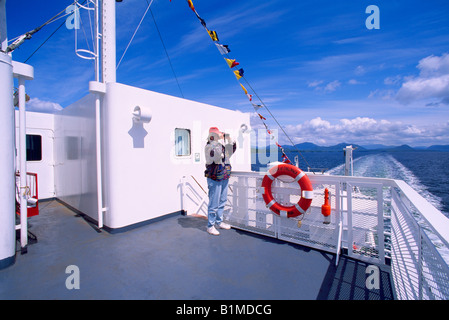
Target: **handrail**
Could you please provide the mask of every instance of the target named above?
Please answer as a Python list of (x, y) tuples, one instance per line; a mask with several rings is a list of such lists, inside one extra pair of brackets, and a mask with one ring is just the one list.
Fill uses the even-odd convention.
[(397, 187), (402, 191), (404, 196), (411, 202), (420, 213), (422, 218), (426, 221), (428, 225), (432, 230), (444, 243), (449, 248), (449, 219), (445, 216), (437, 209), (417, 192), (412, 188), (405, 182), (401, 180), (394, 180)]

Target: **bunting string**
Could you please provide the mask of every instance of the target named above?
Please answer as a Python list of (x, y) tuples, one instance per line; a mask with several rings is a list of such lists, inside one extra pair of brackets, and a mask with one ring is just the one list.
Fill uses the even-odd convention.
[[(262, 108), (267, 111), (277, 124), (291, 143), (292, 145), (301, 156), (307, 165), (310, 167), (307, 161), (298, 149), (285, 131), (262, 100), (257, 94), (244, 75), (244, 68), (237, 68), (241, 64), (229, 56), (230, 50), (228, 45), (220, 43), (217, 32), (213, 30), (209, 30), (204, 19), (199, 15), (194, 6), (192, 0), (186, 0), (190, 8), (195, 14), (198, 19), (207, 32), (212, 41), (213, 41), (219, 52), (224, 58), (225, 61), (235, 76), (243, 91), (252, 105), (255, 111), (261, 120), (272, 141), (274, 138), (272, 129), (271, 131), (266, 123), (266, 118), (261, 113)], [(291, 163), (291, 162), (285, 152), (284, 148), (277, 142), (275, 142), (276, 145), (282, 153), (282, 161), (285, 163)], [(253, 94), (249, 93), (248, 89), (239, 81), (242, 79)], [(253, 98), (255, 96), (260, 103), (253, 103)]]

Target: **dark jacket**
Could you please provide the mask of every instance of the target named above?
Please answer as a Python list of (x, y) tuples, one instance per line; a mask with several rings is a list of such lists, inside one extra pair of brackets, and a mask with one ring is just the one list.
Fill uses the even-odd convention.
[(236, 150), (236, 142), (226, 144), (225, 146), (216, 143), (211, 145), (211, 142), (207, 142), (205, 149), (206, 157), (206, 165), (205, 176), (214, 180), (219, 181), (228, 179), (231, 173), (231, 169), (230, 158)]

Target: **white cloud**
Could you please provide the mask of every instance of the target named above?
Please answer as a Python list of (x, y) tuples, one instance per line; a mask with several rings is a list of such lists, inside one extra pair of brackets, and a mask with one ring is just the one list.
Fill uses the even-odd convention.
[(357, 75), (362, 75), (366, 73), (366, 69), (362, 66), (361, 65), (357, 66), (354, 72)]
[(49, 113), (53, 113), (55, 112), (63, 109), (60, 104), (53, 102), (40, 100), (39, 98), (32, 98), (27, 102), (26, 106), (26, 110), (29, 111), (40, 112)]
[(407, 104), (419, 100), (427, 100), (435, 103), (435, 99), (444, 104), (449, 104), (449, 54), (446, 53), (441, 56), (430, 56), (425, 58), (420, 61), (417, 67), (420, 71), (420, 76), (413, 78), (409, 78), (403, 83), (396, 96), (397, 100), (402, 103)]
[[(436, 144), (440, 141), (449, 140), (449, 123), (430, 126), (419, 126), (412, 124), (408, 124), (397, 121), (393, 122), (385, 119), (379, 120), (367, 117), (358, 117), (351, 119), (344, 118), (335, 123), (332, 123), (319, 117), (309, 120), (297, 125), (289, 125), (284, 128), (295, 143), (310, 142), (322, 145), (333, 145), (344, 142), (349, 143), (354, 143), (362, 145), (377, 143), (389, 145), (399, 145), (403, 144), (418, 145), (427, 145)], [(281, 143), (288, 144), (286, 140)]]
[(388, 77), (384, 79), (384, 84), (387, 85), (395, 85), (399, 84), (402, 78), (402, 77), (398, 75), (393, 77)]
[(323, 81), (321, 80), (316, 80), (308, 83), (308, 87), (317, 87), (323, 83)]
[(341, 86), (341, 85), (340, 81), (336, 80), (334, 81), (333, 81), (327, 84), (324, 89), (327, 92), (332, 92), (336, 90), (337, 88)]
[(365, 84), (366, 83), (355, 79), (350, 79), (348, 82), (348, 84), (353, 85)]
[(449, 54), (445, 53), (440, 57), (432, 55), (421, 60), (418, 65), (417, 68), (421, 70), (420, 75), (425, 77), (430, 76), (434, 76), (445, 75), (449, 74)]
[(316, 91), (320, 91), (328, 93), (330, 92), (334, 92), (336, 90), (341, 86), (341, 82), (337, 80), (335, 80), (326, 84), (324, 84), (324, 81), (320, 80), (314, 80), (316, 81), (308, 82), (308, 87), (313, 88), (315, 88)]
[(379, 98), (383, 100), (390, 100), (394, 98), (396, 93), (394, 90), (383, 90), (377, 89), (375, 90), (370, 92), (370, 93), (368, 96), (369, 99), (374, 98)]

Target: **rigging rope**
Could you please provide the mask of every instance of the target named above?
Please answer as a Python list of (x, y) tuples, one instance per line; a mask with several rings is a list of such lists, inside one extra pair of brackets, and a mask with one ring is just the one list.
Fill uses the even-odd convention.
[(51, 33), (33, 52), (24, 62), (25, 63), (43, 46), (61, 27), (65, 24), (65, 21), (63, 21), (58, 27), (58, 28)]
[[(263, 106), (268, 112), (285, 135), (288, 139), (296, 151), (302, 158), (304, 160), (308, 167), (311, 167), (307, 161), (300, 151), (295, 145), (292, 140), (271, 112), (251, 85), (244, 75), (244, 69), (237, 70), (232, 70), (238, 82), (242, 78), (260, 102), (262, 104), (260, 105), (252, 103), (252, 95), (248, 93), (247, 89), (239, 82), (240, 85), (252, 104), (255, 110), (265, 127), (269, 135), (273, 134), (268, 128), (268, 127), (263, 120), (266, 120), (257, 110)], [(195, 14), (199, 20), (201, 24), (205, 29), (221, 54), (225, 57), (225, 60), (231, 69), (235, 67), (240, 64), (234, 59), (232, 59), (227, 55), (230, 51), (227, 45), (220, 44), (216, 31), (209, 30), (206, 25), (205, 20), (200, 17), (193, 4), (192, 0), (186, 0), (190, 8)], [(291, 163), (287, 156), (283, 147), (277, 142), (276, 143), (282, 154), (283, 162)]]
[(168, 54), (168, 52), (164, 43), (162, 36), (160, 32), (154, 16), (150, 8), (150, 13), (152, 17), (157, 31), (163, 47), (167, 58), (171, 69), (176, 81), (178, 87), (180, 91), (182, 97), (184, 98), (184, 95), (179, 82), (177, 76), (175, 72), (170, 58)]
[[(31, 39), (34, 34), (39, 31), (44, 27), (53, 22), (63, 17), (64, 15), (60, 17), (61, 14), (65, 13), (66, 9), (64, 9), (53, 17), (40, 26), (14, 39), (17, 39), (10, 45), (6, 48), (6, 53), (12, 52), (13, 51), (19, 47), (26, 40), (27, 40)], [(75, 0), (72, 4), (73, 5), (77, 3), (79, 1)], [(87, 1), (88, 0), (85, 0), (84, 3)], [(45, 40), (44, 43), (46, 42)]]
[(125, 49), (125, 50), (122, 55), (116, 67), (117, 70), (119, 66), (125, 55), (135, 36), (143, 21), (147, 13), (150, 8), (150, 7), (153, 2), (153, 0), (151, 0), (151, 1), (148, 5), (143, 16), (142, 17), (128, 44)]
[(124, 52), (117, 65), (116, 69), (119, 69), (118, 68), (126, 53), (137, 32), (141, 25), (144, 19), (148, 12), (149, 11), (151, 15), (157, 31), (159, 37), (170, 66), (178, 87), (181, 95), (184, 99), (184, 95), (180, 85), (179, 82), (178, 78), (174, 70), (174, 68), (170, 58), (164, 42), (160, 31), (152, 11), (150, 7), (152, 6), (153, 0), (150, 2), (146, 1), (148, 5), (143, 16), (142, 17), (135, 31)]

